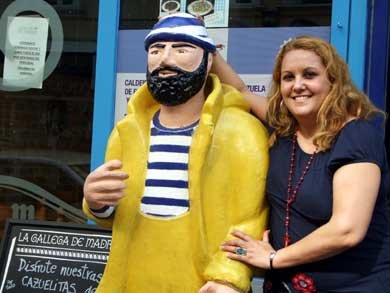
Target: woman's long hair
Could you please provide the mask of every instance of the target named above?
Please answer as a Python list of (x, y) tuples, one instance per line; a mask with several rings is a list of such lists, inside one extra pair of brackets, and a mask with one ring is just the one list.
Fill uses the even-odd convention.
[(325, 98), (317, 114), (317, 131), (313, 141), (320, 151), (324, 151), (330, 148), (335, 138), (346, 122), (353, 118), (362, 119), (368, 119), (377, 114), (384, 115), (384, 112), (375, 107), (370, 101), (369, 98), (354, 85), (350, 77), (348, 66), (329, 43), (319, 38), (307, 36), (299, 36), (283, 45), (277, 56), (272, 78), (273, 82), (269, 99), (269, 106), (267, 114), (267, 119), (270, 126), (274, 128), (274, 132), (270, 139), (271, 146), (278, 137), (284, 137), (293, 135), (297, 128), (298, 124), (296, 120), (284, 104), (281, 94), (281, 67), (284, 56), (290, 51), (299, 49), (311, 51), (320, 57), (326, 69), (327, 77), (331, 84), (331, 90)]

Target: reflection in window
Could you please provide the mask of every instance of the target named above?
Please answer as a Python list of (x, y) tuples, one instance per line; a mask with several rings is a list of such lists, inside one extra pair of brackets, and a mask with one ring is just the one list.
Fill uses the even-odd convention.
[[(43, 89), (29, 89), (21, 91), (0, 91), (0, 236), (7, 218), (50, 220), (73, 222), (85, 222), (85, 217), (80, 210), (83, 195), (82, 188), (84, 180), (89, 171), (91, 142), (94, 86), (94, 72), (96, 56), (96, 45), (98, 1), (82, 0), (47, 0), (48, 4), (52, 5), (59, 17), (64, 31), (64, 47), (59, 61), (53, 73), (43, 81)], [(31, 9), (17, 14), (38, 17), (43, 17), (35, 11), (34, 1), (26, 1), (31, 4)], [(10, 0), (0, 1), (0, 15), (2, 15), (8, 6), (15, 2)], [(0, 73), (2, 78), (5, 54), (0, 52)], [(49, 32), (48, 50), (51, 46), (52, 32)]]

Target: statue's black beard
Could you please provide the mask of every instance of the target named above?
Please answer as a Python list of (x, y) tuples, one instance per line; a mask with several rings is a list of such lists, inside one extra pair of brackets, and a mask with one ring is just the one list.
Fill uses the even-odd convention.
[[(192, 72), (185, 71), (175, 66), (173, 67), (167, 66), (159, 67), (151, 72), (147, 71), (147, 85), (149, 90), (156, 101), (165, 106), (176, 106), (184, 103), (200, 91), (206, 80), (208, 60), (208, 52), (205, 51), (202, 61), (198, 68)], [(164, 77), (160, 77), (159, 72), (163, 70), (168, 70), (176, 73), (175, 75)]]

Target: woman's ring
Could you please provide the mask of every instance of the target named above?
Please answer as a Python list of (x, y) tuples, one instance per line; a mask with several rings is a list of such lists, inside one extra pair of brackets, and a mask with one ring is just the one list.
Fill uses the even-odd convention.
[(236, 254), (238, 255), (245, 256), (247, 255), (247, 251), (244, 249), (240, 247), (236, 249)]

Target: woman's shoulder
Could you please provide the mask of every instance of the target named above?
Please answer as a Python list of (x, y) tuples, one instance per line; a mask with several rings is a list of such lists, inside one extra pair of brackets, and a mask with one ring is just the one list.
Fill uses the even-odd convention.
[(378, 121), (374, 120), (370, 120), (353, 118), (351, 119), (345, 123), (344, 127), (342, 128), (340, 132), (358, 132), (362, 131), (365, 133), (369, 133), (380, 134), (380, 127), (376, 124), (378, 124)]
[(344, 164), (358, 162), (372, 162), (377, 164), (381, 167), (383, 167), (386, 161), (386, 154), (383, 131), (376, 125), (374, 121), (359, 119), (352, 119), (345, 124), (336, 138), (331, 150), (330, 165), (334, 168), (335, 166), (339, 167)]
[(377, 148), (379, 144), (384, 144), (384, 132), (380, 128), (377, 121), (370, 120), (356, 119), (352, 119), (348, 121), (340, 131), (336, 139), (335, 145), (341, 144), (344, 145), (347, 143), (347, 145), (364, 146)]

